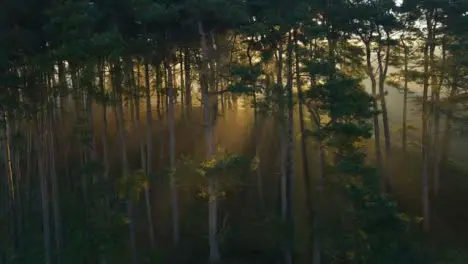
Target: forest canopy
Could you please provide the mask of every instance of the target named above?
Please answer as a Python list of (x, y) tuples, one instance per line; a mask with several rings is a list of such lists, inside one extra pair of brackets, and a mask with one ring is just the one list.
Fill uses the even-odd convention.
[(0, 264), (147, 263), (360, 263), (467, 263), (468, 241), (462, 224), (468, 217), (463, 209), (468, 182), (463, 162), (456, 162), (466, 145), (468, 81), (468, 0), (121, 0), (5, 0), (0, 9), (0, 223)]

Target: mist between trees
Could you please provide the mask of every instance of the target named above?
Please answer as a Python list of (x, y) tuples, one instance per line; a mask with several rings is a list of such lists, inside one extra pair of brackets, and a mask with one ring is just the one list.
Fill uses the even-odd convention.
[(468, 176), (462, 160), (465, 141), (468, 64), (468, 1), (458, 1), (382, 0), (298, 0), (292, 1), (240, 0), (95, 0), (21, 1), (7, 0), (0, 10), (0, 169), (0, 264), (165, 263), (286, 263), (339, 264), (468, 263), (468, 231), (465, 227)]

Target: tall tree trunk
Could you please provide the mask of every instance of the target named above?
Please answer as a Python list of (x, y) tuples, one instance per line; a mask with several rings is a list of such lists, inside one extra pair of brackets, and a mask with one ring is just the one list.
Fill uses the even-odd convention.
[[(185, 98), (185, 94), (184, 83), (185, 85), (184, 78), (184, 62), (183, 53), (182, 48), (179, 52), (179, 60), (180, 72), (179, 76), (180, 80), (180, 89), (181, 105), (182, 111), (185, 105), (184, 96)], [(184, 112), (183, 110), (182, 113)]]
[(286, 211), (287, 221), (286, 220), (287, 228), (287, 238), (288, 256), (286, 256), (286, 264), (290, 264), (293, 263), (293, 255), (292, 251), (294, 247), (294, 224), (292, 208), (293, 204), (293, 191), (294, 169), (294, 114), (293, 91), (293, 47), (292, 34), (289, 32), (287, 52), (287, 62), (288, 66), (287, 77), (287, 84), (286, 88), (287, 96), (287, 145), (286, 180), (286, 197), (287, 207)]
[(60, 103), (61, 113), (62, 111), (61, 116), (63, 116), (65, 110), (65, 106), (64, 105), (65, 101), (63, 99), (68, 93), (68, 87), (67, 83), (66, 78), (65, 66), (63, 61), (59, 61), (58, 64), (58, 74), (59, 82), (60, 96), (61, 100)]
[(168, 85), (169, 76), (167, 71), (164, 71), (164, 75), (163, 73), (164, 79), (164, 106), (167, 114), (169, 103)]
[(257, 100), (255, 92), (254, 92), (253, 96), (254, 104), (254, 135), (255, 153), (255, 157), (257, 161), (256, 167), (257, 166), (256, 172), (257, 176), (257, 191), (259, 202), (260, 208), (263, 209), (264, 207), (263, 183), (262, 175), (260, 169), (260, 138), (261, 140), (260, 134), (261, 130), (259, 112), (257, 108)]
[(191, 85), (191, 76), (190, 57), (190, 52), (189, 48), (185, 48), (184, 60), (184, 64), (185, 84), (185, 97), (186, 109), (190, 114), (190, 110), (192, 106), (192, 102)]
[[(23, 171), (21, 168), (21, 163), (22, 161), (21, 156), (24, 155), (24, 150), (17, 147), (14, 147), (12, 151), (13, 167), (14, 174), (15, 178), (16, 196), (15, 210), (16, 214), (15, 220), (16, 224), (15, 234), (14, 239), (15, 237), (15, 248), (19, 248), (19, 238), (22, 237), (23, 232), (24, 228), (24, 200), (23, 202), (24, 190), (23, 185), (24, 179)], [(12, 132), (16, 134), (20, 133), (20, 122), (12, 120), (13, 125), (12, 126)]]
[[(387, 183), (387, 180), (383, 173), (383, 163), (381, 146), (380, 133), (380, 128), (378, 115), (374, 113), (373, 119), (374, 131), (375, 153), (376, 151), (377, 168), (381, 176), (382, 174), (382, 186), (384, 190)], [(371, 51), (370, 42), (365, 42), (366, 50), (366, 67), (367, 73), (370, 78), (371, 82), (371, 89), (373, 100), (373, 110), (377, 112), (378, 111), (377, 94), (377, 82), (373, 67), (372, 68), (371, 55)]]
[(44, 245), (45, 259), (45, 264), (52, 264), (52, 257), (51, 253), (52, 251), (51, 242), (50, 217), (49, 201), (48, 184), (47, 176), (44, 157), (45, 157), (44, 144), (45, 140), (44, 135), (44, 119), (43, 114), (41, 111), (36, 118), (35, 122), (37, 135), (36, 142), (36, 151), (38, 159), (39, 175), (42, 209), (43, 241)]
[(55, 144), (55, 139), (54, 126), (52, 114), (49, 110), (48, 113), (48, 132), (48, 136), (46, 139), (48, 143), (48, 157), (50, 160), (50, 170), (52, 193), (53, 215), (54, 219), (55, 235), (55, 240), (57, 264), (62, 264), (62, 225), (60, 209), (60, 198), (58, 185), (57, 181), (56, 166), (55, 161), (56, 163), (55, 151), (56, 153)]
[[(169, 101), (168, 108), (169, 141), (170, 165), (171, 171), (175, 169), (175, 116), (175, 106), (174, 108), (175, 100), (175, 92), (173, 75), (173, 71), (172, 67), (169, 62), (165, 61), (164, 63), (167, 71), (168, 80), (168, 84), (167, 88)], [(170, 184), (171, 188), (171, 199), (172, 213), (173, 241), (174, 245), (178, 245), (180, 236), (179, 227), (179, 215), (178, 194), (175, 176), (172, 172), (171, 174)]]
[(423, 52), (424, 56), (424, 70), (423, 91), (422, 114), (422, 161), (423, 165), (422, 176), (422, 195), (423, 227), (424, 231), (428, 232), (430, 228), (430, 215), (429, 180), (429, 160), (428, 153), (430, 149), (428, 130), (429, 109), (428, 108), (428, 94), (429, 86), (430, 70), (429, 65), (430, 67), (429, 52), (430, 48), (433, 44), (432, 19), (432, 11), (428, 11), (426, 15), (426, 22), (428, 30), (427, 37)]
[(99, 81), (99, 86), (100, 90), (103, 100), (101, 105), (102, 109), (102, 124), (101, 137), (103, 148), (104, 170), (104, 180), (107, 182), (110, 169), (109, 149), (108, 134), (107, 110), (108, 101), (107, 94), (105, 90), (105, 64), (103, 61), (100, 66)]
[(162, 97), (161, 93), (162, 85), (162, 76), (159, 62), (157, 65), (154, 65), (155, 70), (155, 74), (156, 92), (156, 107), (158, 111), (158, 113), (161, 107), (161, 103)]
[[(305, 132), (304, 109), (304, 95), (302, 89), (302, 83), (300, 73), (300, 65), (299, 46), (297, 36), (297, 31), (295, 31), (295, 60), (296, 81), (297, 85), (298, 97), (299, 107), (298, 105), (299, 113), (299, 120), (301, 140), (301, 148), (302, 160), (304, 183), (306, 199), (306, 204), (308, 211), (308, 216), (309, 221), (313, 223), (313, 212), (311, 186), (310, 180), (309, 161), (309, 157), (307, 149), (307, 141)], [(309, 235), (309, 238), (312, 238), (312, 231)], [(308, 259), (311, 256), (307, 255)]]
[[(389, 61), (391, 48), (389, 44), (385, 44), (385, 51), (383, 55), (382, 52), (383, 46), (380, 42), (377, 51), (377, 58), (378, 64), (379, 80), (378, 84), (379, 88), (379, 96), (381, 105), (382, 117), (383, 128), (384, 132), (385, 146), (385, 156), (388, 166), (388, 161), (391, 149), (391, 139), (389, 123), (386, 101), (385, 82), (387, 75)], [(384, 173), (387, 178), (387, 185), (391, 180), (388, 173)], [(380, 28), (378, 28), (379, 39), (382, 39), (382, 34)], [(388, 42), (390, 41), (390, 37), (387, 31), (386, 41)]]
[[(126, 132), (124, 122), (124, 118), (122, 96), (123, 91), (122, 86), (121, 70), (120, 61), (116, 61), (113, 66), (114, 68), (114, 96), (117, 96), (114, 106), (114, 111), (116, 118), (121, 146), (122, 172), (122, 177), (129, 177), (129, 169), (126, 136)], [(132, 260), (132, 264), (137, 264), (137, 258), (135, 236), (135, 230), (133, 212), (133, 205), (131, 199), (131, 197), (127, 197), (126, 202), (127, 213), (129, 218), (129, 232), (131, 252)]]
[(93, 102), (93, 98), (92, 91), (88, 91), (86, 94), (87, 114), (87, 119), (91, 140), (90, 145), (88, 148), (89, 155), (91, 158), (91, 160), (96, 161), (98, 156), (96, 144), (96, 139), (95, 130), (94, 119)]
[[(440, 136), (440, 91), (442, 87), (443, 82), (445, 78), (445, 74), (446, 73), (442, 72), (438, 83), (434, 83), (433, 100), (432, 104), (433, 106), (434, 131), (433, 134), (434, 139), (433, 144), (433, 154), (434, 162), (433, 160), (434, 168), (434, 195), (438, 196), (440, 188), (440, 170), (441, 156), (442, 140)], [(445, 40), (443, 40), (442, 45), (442, 66), (445, 70), (446, 66), (446, 47)], [(437, 81), (436, 73), (434, 68), (432, 72), (433, 79), (432, 77), (433, 82)], [(435, 69), (435, 64), (435, 63), (433, 60), (432, 64)]]
[[(313, 229), (314, 233), (313, 244), (313, 257), (312, 264), (321, 264), (321, 260), (322, 242), (320, 230), (321, 223), (321, 219), (320, 214), (323, 203), (322, 196), (324, 188), (324, 175), (325, 157), (323, 143), (321, 138), (317, 138), (318, 158), (317, 170), (318, 178), (318, 182), (316, 188), (317, 198), (315, 211), (313, 219)], [(318, 129), (320, 129), (320, 122), (316, 122)]]
[(149, 228), (149, 233), (151, 246), (154, 250), (155, 244), (154, 229), (154, 225), (152, 215), (152, 208), (150, 200), (151, 175), (153, 175), (153, 166), (152, 168), (153, 160), (153, 151), (152, 128), (152, 111), (151, 100), (150, 77), (149, 64), (148, 59), (145, 59), (144, 72), (145, 70), (145, 78), (146, 100), (146, 155), (145, 166), (148, 183), (145, 187), (145, 203), (148, 222)]
[(403, 116), (402, 127), (403, 125), (402, 132), (402, 145), (403, 153), (406, 154), (407, 146), (407, 112), (408, 92), (409, 74), (408, 70), (409, 54), (409, 49), (407, 45), (403, 39), (402, 38), (402, 43), (404, 50), (404, 87), (403, 108)]
[(16, 250), (18, 240), (17, 233), (18, 224), (17, 221), (17, 211), (16, 213), (17, 205), (17, 196), (20, 195), (17, 191), (15, 178), (19, 175), (14, 175), (13, 166), (13, 160), (11, 148), (10, 126), (9, 115), (7, 111), (1, 107), (0, 110), (0, 119), (2, 130), (1, 136), (3, 143), (3, 151), (5, 170), (5, 174), (7, 178), (7, 188), (8, 192), (7, 199), (7, 207), (6, 209), (8, 217), (9, 215), (10, 227), (6, 229), (9, 230), (11, 234), (5, 234), (10, 236), (12, 244), (15, 250)]
[[(209, 160), (213, 157), (214, 153), (213, 128), (212, 106), (209, 93), (212, 80), (210, 80), (208, 70), (208, 64), (211, 57), (211, 53), (208, 47), (207, 42), (206, 34), (203, 28), (201, 21), (198, 21), (198, 28), (200, 36), (201, 45), (203, 54), (202, 55), (200, 77), (200, 84), (202, 93), (203, 107), (203, 116), (205, 128), (204, 135), (205, 133), (206, 149), (206, 159)], [(217, 220), (218, 200), (216, 192), (217, 192), (217, 179), (213, 176), (208, 178), (208, 198), (209, 196), (208, 219), (209, 240), (210, 254), (209, 259), (210, 263), (216, 263), (220, 262), (221, 258), (218, 239), (217, 224)]]

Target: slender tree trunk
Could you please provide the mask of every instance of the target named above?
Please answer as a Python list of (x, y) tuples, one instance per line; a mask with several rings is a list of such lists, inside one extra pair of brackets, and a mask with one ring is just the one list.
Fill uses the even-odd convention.
[[(260, 135), (261, 131), (260, 120), (260, 114), (258, 113), (257, 106), (255, 106), (254, 113), (255, 144), (255, 156), (257, 160), (257, 167), (256, 171), (257, 177), (257, 190), (260, 207), (260, 208), (264, 208), (263, 182), (263, 179), (260, 167), (261, 160), (260, 155), (261, 155), (260, 150), (260, 143), (261, 139)], [(256, 101), (256, 97), (255, 100), (255, 105), (257, 104)]]
[[(309, 221), (313, 223), (313, 212), (311, 186), (310, 180), (309, 161), (309, 157), (307, 149), (307, 141), (305, 133), (304, 108), (304, 95), (302, 89), (302, 83), (300, 73), (300, 66), (299, 47), (297, 37), (297, 31), (295, 31), (295, 54), (296, 58), (295, 65), (297, 88), (298, 93), (298, 97), (299, 107), (298, 105), (299, 113), (299, 120), (301, 140), (301, 147), (302, 161), (305, 192), (306, 198), (306, 204), (308, 211), (308, 216)], [(312, 240), (312, 231), (309, 236)], [(308, 261), (310, 256), (308, 255)]]
[[(388, 167), (388, 161), (391, 149), (391, 139), (389, 123), (387, 107), (386, 103), (385, 82), (387, 75), (388, 66), (390, 57), (390, 52), (391, 48), (389, 44), (385, 44), (385, 55), (382, 54), (382, 44), (379, 43), (377, 54), (379, 78), (378, 87), (379, 85), (379, 94), (381, 106), (382, 118), (383, 128), (384, 132), (385, 146), (385, 157), (387, 161), (386, 164)], [(387, 184), (389, 184), (391, 180), (388, 173), (385, 173), (385, 177), (387, 178)], [(379, 27), (378, 32), (381, 40), (381, 30)], [(388, 33), (386, 41), (391, 41)]]
[(89, 155), (91, 158), (91, 160), (96, 161), (98, 156), (97, 152), (96, 143), (96, 139), (94, 121), (93, 100), (93, 98), (92, 91), (88, 91), (87, 96), (86, 94), (87, 110), (87, 115), (89, 131), (91, 139), (91, 143), (89, 147)]
[(50, 170), (52, 193), (53, 215), (54, 219), (55, 235), (55, 240), (57, 264), (62, 264), (62, 225), (60, 209), (60, 197), (58, 187), (56, 171), (56, 159), (55, 154), (56, 150), (55, 147), (54, 126), (52, 114), (49, 110), (48, 115), (48, 135), (47, 139), (49, 148), (47, 152), (49, 153), (48, 157), (50, 160)]
[(167, 71), (164, 71), (164, 75), (163, 73), (164, 79), (164, 105), (166, 112), (168, 111), (169, 101), (168, 84), (169, 76)]
[[(175, 117), (175, 106), (174, 108), (175, 100), (175, 92), (173, 75), (173, 71), (172, 67), (169, 62), (165, 62), (165, 67), (167, 71), (168, 80), (168, 84), (167, 88), (169, 101), (168, 108), (168, 114), (169, 136), (169, 141), (170, 163), (171, 171), (175, 169)], [(171, 203), (172, 207), (173, 241), (174, 245), (178, 245), (180, 236), (179, 225), (179, 213), (178, 194), (175, 176), (172, 172), (171, 174), (170, 184), (171, 188)]]
[(51, 242), (50, 217), (49, 201), (48, 184), (47, 176), (45, 166), (44, 153), (45, 155), (44, 147), (43, 143), (45, 138), (44, 139), (43, 127), (44, 129), (43, 121), (44, 117), (42, 112), (37, 115), (35, 122), (36, 124), (36, 131), (37, 135), (36, 142), (36, 149), (38, 160), (37, 160), (39, 169), (40, 187), (41, 192), (42, 212), (43, 238), (45, 257), (45, 264), (52, 264), (52, 257), (51, 253), (52, 251)]
[(26, 174), (25, 172), (26, 178), (25, 182), (26, 181), (24, 190), (25, 194), (25, 212), (29, 212), (31, 208), (31, 201), (30, 197), (32, 192), (31, 185), (32, 174), (34, 170), (33, 167), (33, 160), (34, 148), (33, 144), (34, 140), (34, 136), (33, 127), (29, 127), (28, 130), (27, 134), (26, 153)]
[[(24, 155), (23, 149), (19, 149), (18, 147), (14, 147), (12, 151), (13, 165), (14, 174), (15, 178), (15, 185), (17, 194), (16, 197), (15, 209), (16, 213), (16, 222), (15, 237), (14, 235), (15, 241), (15, 247), (18, 248), (22, 245), (19, 245), (20, 241), (19, 237), (22, 237), (24, 228), (24, 203), (23, 199), (24, 195), (24, 190), (23, 186), (24, 178), (23, 171), (20, 164), (22, 160), (21, 158), (22, 154)], [(18, 121), (14, 122), (14, 120), (12, 120), (13, 133), (17, 134), (20, 133), (20, 125)]]
[[(313, 219), (313, 229), (314, 233), (313, 246), (313, 257), (312, 264), (321, 264), (321, 258), (322, 242), (320, 229), (321, 223), (320, 213), (322, 205), (322, 196), (324, 188), (324, 168), (325, 164), (324, 157), (325, 159), (323, 144), (321, 138), (318, 138), (317, 142), (318, 148), (318, 164), (317, 168), (318, 178), (318, 182), (316, 187), (317, 199), (315, 213)], [(320, 124), (318, 124), (318, 129), (320, 129)]]
[(430, 228), (430, 215), (429, 180), (429, 160), (428, 153), (430, 148), (429, 144), (428, 125), (429, 114), (428, 103), (428, 95), (429, 85), (430, 71), (429, 67), (430, 63), (429, 56), (429, 50), (431, 45), (433, 45), (432, 22), (432, 16), (429, 11), (426, 15), (426, 21), (428, 30), (428, 34), (425, 46), (424, 47), (424, 72), (423, 91), (422, 114), (422, 161), (423, 165), (422, 176), (422, 195), (423, 227), (424, 231), (428, 232)]
[(103, 62), (100, 66), (99, 81), (99, 85), (100, 89), (103, 99), (101, 107), (102, 107), (102, 123), (101, 138), (103, 146), (104, 171), (104, 180), (107, 182), (110, 169), (109, 149), (108, 134), (107, 110), (108, 101), (107, 94), (105, 90), (105, 63)]
[[(198, 21), (198, 28), (200, 36), (203, 55), (202, 56), (200, 76), (200, 85), (202, 90), (203, 112), (205, 127), (205, 138), (207, 150), (206, 156), (208, 161), (212, 158), (214, 154), (213, 129), (213, 119), (211, 111), (212, 107), (209, 92), (211, 81), (209, 78), (208, 68), (208, 64), (211, 57), (209, 48), (208, 48), (206, 35), (201, 21)], [(218, 208), (217, 193), (217, 179), (212, 176), (208, 178), (208, 193), (209, 201), (208, 216), (209, 244), (210, 250), (209, 263), (219, 263), (221, 259), (221, 256), (219, 247), (217, 227), (217, 212)]]
[(160, 67), (160, 64), (156, 64), (154, 68), (155, 68), (155, 74), (156, 92), (156, 107), (158, 111), (158, 113), (161, 107), (161, 95), (162, 83), (162, 79)]
[(6, 206), (7, 215), (9, 216), (10, 226), (7, 230), (11, 233), (5, 235), (10, 237), (14, 250), (17, 250), (17, 245), (18, 241), (17, 232), (18, 225), (17, 220), (17, 197), (21, 194), (17, 193), (16, 177), (19, 175), (14, 175), (13, 166), (13, 160), (11, 148), (10, 125), (9, 116), (7, 111), (1, 107), (0, 110), (0, 119), (2, 130), (1, 134), (3, 143), (3, 151), (5, 170), (6, 168), (5, 174), (7, 177), (7, 188), (8, 192), (7, 199), (7, 208)]
[[(441, 77), (440, 75), (440, 80), (438, 84), (434, 84), (435, 88), (433, 102), (434, 109), (433, 107), (434, 131), (433, 154), (434, 162), (433, 160), (434, 168), (434, 195), (438, 196), (440, 188), (440, 170), (441, 156), (442, 152), (441, 148), (443, 148), (442, 141), (440, 134), (440, 92), (445, 76), (443, 72)], [(444, 70), (446, 67), (446, 45), (444, 39), (442, 46), (442, 63)], [(435, 70), (434, 69), (432, 74), (434, 82), (437, 78)], [(436, 62), (432, 62), (433, 68), (435, 63)]]
[(61, 113), (62, 111), (61, 116), (63, 116), (65, 109), (64, 102), (66, 102), (62, 99), (67, 95), (68, 91), (68, 87), (66, 79), (65, 66), (63, 61), (59, 61), (58, 64), (58, 74), (59, 82), (60, 96), (61, 100), (60, 103)]
[(145, 73), (146, 104), (146, 161), (146, 172), (148, 183), (145, 188), (145, 202), (148, 221), (149, 229), (149, 233), (151, 246), (154, 250), (155, 244), (154, 229), (154, 225), (152, 215), (152, 208), (150, 200), (151, 175), (153, 175), (153, 155), (152, 120), (151, 92), (150, 84), (149, 65), (148, 59), (145, 59), (145, 63), (144, 67)]
[(294, 227), (292, 205), (293, 207), (293, 191), (294, 169), (294, 118), (293, 87), (293, 46), (292, 35), (290, 32), (289, 34), (287, 52), (287, 62), (288, 66), (287, 77), (287, 84), (286, 88), (287, 96), (287, 145), (286, 178), (286, 197), (287, 207), (286, 211), (287, 221), (286, 220), (287, 228), (287, 242), (288, 252), (286, 256), (286, 264), (290, 264), (293, 263), (293, 255), (292, 251), (294, 247)]
[(402, 42), (404, 50), (404, 88), (403, 109), (403, 122), (402, 127), (403, 125), (402, 132), (402, 145), (403, 153), (406, 154), (407, 148), (407, 110), (408, 92), (409, 74), (408, 70), (409, 54), (409, 49), (404, 40), (402, 40)]
[[(129, 177), (129, 168), (127, 151), (126, 132), (124, 122), (124, 116), (122, 103), (122, 85), (120, 61), (116, 61), (114, 65), (114, 96), (117, 96), (117, 99), (114, 105), (114, 111), (116, 118), (121, 146), (122, 171), (123, 177)], [(127, 197), (126, 202), (127, 212), (129, 219), (129, 232), (131, 252), (132, 260), (132, 264), (137, 264), (137, 258), (135, 236), (135, 230), (133, 212), (133, 205), (131, 199), (131, 197)]]
[(191, 81), (191, 76), (190, 57), (190, 52), (189, 48), (185, 48), (184, 60), (184, 64), (185, 84), (185, 96), (186, 110), (187, 110), (189, 114), (192, 106)]
[[(381, 176), (382, 174), (382, 187), (384, 191), (387, 184), (387, 180), (383, 174), (383, 163), (381, 147), (379, 118), (377, 114), (374, 114), (373, 118), (374, 128), (374, 136), (375, 148), (377, 163), (377, 168)], [(378, 112), (377, 93), (377, 82), (373, 67), (372, 68), (371, 55), (371, 50), (370, 43), (366, 41), (366, 53), (367, 73), (370, 78), (371, 82), (371, 89), (373, 100), (373, 110)]]
[[(184, 78), (184, 63), (183, 52), (181, 49), (179, 52), (179, 58), (180, 72), (179, 76), (180, 80), (180, 89), (181, 105), (182, 111), (186, 104), (184, 100), (185, 94), (184, 83), (185, 85)], [(184, 112), (183, 110), (182, 113)]]

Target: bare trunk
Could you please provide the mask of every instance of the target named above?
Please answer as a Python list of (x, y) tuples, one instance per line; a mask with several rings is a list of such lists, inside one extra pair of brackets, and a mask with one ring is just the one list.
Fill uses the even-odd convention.
[[(382, 116), (382, 120), (384, 133), (385, 143), (385, 152), (386, 164), (388, 167), (388, 161), (391, 149), (391, 138), (389, 125), (388, 114), (386, 103), (386, 94), (384, 88), (387, 75), (388, 66), (390, 57), (390, 52), (391, 48), (389, 44), (385, 44), (385, 52), (386, 53), (382, 54), (382, 45), (380, 42), (377, 52), (377, 56), (379, 72), (379, 94), (381, 106)], [(390, 184), (391, 180), (388, 173), (385, 173), (385, 177), (387, 178), (387, 184)], [(382, 39), (381, 29), (378, 29), (379, 39)], [(386, 41), (389, 41), (390, 39), (388, 32), (386, 32), (387, 36)]]
[(145, 73), (146, 104), (146, 155), (145, 166), (148, 183), (145, 188), (145, 203), (147, 216), (148, 220), (149, 232), (151, 246), (154, 250), (155, 245), (154, 230), (154, 225), (152, 215), (152, 208), (150, 200), (150, 195), (151, 177), (149, 176), (153, 174), (153, 166), (152, 168), (153, 160), (153, 151), (152, 128), (152, 118), (151, 95), (149, 69), (149, 64), (146, 58), (144, 67)]
[(187, 48), (185, 48), (184, 60), (184, 64), (185, 84), (185, 102), (187, 107), (186, 111), (190, 111), (192, 104), (191, 84), (191, 76), (190, 57), (190, 50)]
[(159, 110), (161, 107), (161, 100), (162, 94), (161, 96), (162, 82), (162, 78), (161, 74), (160, 65), (158, 64), (159, 65), (155, 65), (155, 74), (156, 92), (156, 108)]
[(293, 49), (292, 34), (289, 33), (287, 52), (287, 62), (288, 66), (287, 77), (287, 84), (286, 88), (287, 96), (287, 145), (286, 180), (286, 199), (287, 207), (286, 211), (287, 221), (286, 220), (287, 228), (286, 240), (287, 244), (287, 252), (285, 256), (285, 264), (291, 264), (293, 261), (293, 256), (292, 251), (294, 247), (294, 225), (292, 208), (293, 204), (293, 190), (294, 168), (294, 127), (294, 114), (293, 91)]
[(61, 115), (63, 116), (65, 108), (64, 104), (65, 100), (63, 100), (65, 95), (68, 93), (68, 87), (66, 79), (65, 66), (63, 61), (59, 61), (58, 64), (58, 74), (59, 82), (60, 96), (61, 102), (60, 100)]
[(426, 16), (426, 20), (428, 31), (428, 35), (424, 49), (424, 72), (423, 91), (422, 114), (422, 161), (423, 165), (422, 176), (422, 195), (423, 227), (424, 231), (428, 232), (430, 228), (430, 218), (429, 183), (429, 160), (428, 153), (430, 148), (429, 144), (428, 125), (429, 114), (428, 103), (429, 77), (430, 79), (429, 63), (430, 65), (429, 56), (429, 50), (431, 45), (433, 41), (432, 30), (432, 17), (429, 12)]
[[(435, 91), (433, 91), (433, 107), (434, 131), (433, 154), (434, 162), (433, 160), (434, 168), (434, 195), (438, 196), (440, 188), (440, 172), (441, 154), (442, 142), (440, 136), (440, 109), (439, 105), (440, 101), (440, 92), (445, 76), (443, 72), (441, 77), (440, 75), (440, 80), (438, 83), (434, 83), (435, 87)], [(446, 54), (445, 41), (443, 41), (442, 50), (442, 66), (446, 69)], [(433, 69), (432, 74), (433, 78), (433, 82), (437, 80), (436, 72)], [(432, 62), (433, 67), (435, 67), (435, 61)]]
[[(382, 178), (382, 187), (384, 190), (387, 183), (387, 179), (383, 174), (383, 163), (381, 147), (379, 118), (377, 114), (374, 114), (373, 119), (374, 131), (375, 153), (376, 151), (377, 168)], [(370, 42), (365, 43), (366, 47), (366, 55), (367, 73), (371, 80), (371, 89), (373, 100), (373, 110), (378, 112), (377, 93), (377, 82), (373, 67), (372, 68), (371, 55), (371, 51)]]
[(287, 174), (286, 170), (287, 154), (287, 137), (285, 117), (283, 90), (283, 47), (281, 43), (278, 48), (277, 63), (277, 87), (276, 94), (279, 106), (278, 115), (279, 120), (280, 142), (280, 163), (281, 175), (280, 180), (281, 214), (281, 218), (285, 223), (287, 216), (286, 187), (286, 182)]
[(46, 140), (48, 141), (48, 147), (49, 145), (48, 154), (50, 155), (46, 156), (50, 159), (50, 173), (51, 177), (52, 197), (53, 210), (55, 238), (57, 264), (62, 264), (62, 225), (60, 209), (60, 199), (57, 181), (56, 168), (55, 159), (56, 161), (55, 152), (55, 134), (53, 128), (54, 124), (53, 122), (53, 118), (50, 112), (48, 114), (48, 131)]
[[(20, 162), (22, 161), (21, 156), (24, 155), (23, 149), (13, 148), (12, 154), (13, 162), (13, 167), (15, 179), (15, 185), (17, 194), (16, 197), (15, 209), (16, 215), (16, 226), (14, 240), (15, 238), (15, 248), (18, 248), (19, 244), (19, 238), (22, 237), (24, 226), (24, 206), (23, 201), (24, 191), (23, 184), (24, 180), (23, 177), (24, 177)], [(13, 133), (19, 133), (20, 127), (19, 122), (13, 122), (12, 128), (14, 126)]]
[(257, 108), (257, 101), (255, 91), (253, 95), (254, 107), (254, 135), (255, 153), (255, 157), (257, 161), (257, 167), (256, 171), (257, 177), (257, 191), (259, 202), (260, 208), (262, 209), (264, 208), (263, 187), (263, 182), (262, 175), (260, 169), (260, 131), (261, 133), (260, 127), (261, 129), (260, 124), (259, 125), (260, 120), (259, 114)]
[(3, 151), (5, 170), (5, 174), (7, 178), (7, 188), (8, 192), (6, 205), (6, 209), (10, 224), (9, 228), (6, 229), (10, 231), (10, 234), (5, 234), (10, 236), (13, 247), (16, 249), (17, 244), (18, 240), (17, 233), (18, 224), (16, 219), (17, 215), (16, 208), (17, 210), (17, 199), (16, 197), (20, 195), (17, 191), (16, 178), (19, 175), (14, 175), (13, 168), (13, 164), (10, 137), (10, 125), (9, 116), (7, 112), (2, 107), (0, 110), (0, 119), (2, 130)]
[[(184, 68), (183, 63), (184, 65), (183, 53), (181, 49), (179, 52), (179, 58), (180, 72), (179, 76), (180, 80), (180, 91), (181, 105), (182, 111), (185, 105), (184, 98), (185, 94), (184, 83), (185, 85), (184, 78)], [(183, 114), (183, 111), (182, 112)]]
[(96, 143), (96, 139), (94, 121), (93, 100), (93, 95), (89, 92), (88, 92), (86, 97), (87, 107), (87, 115), (88, 121), (89, 131), (91, 138), (91, 143), (89, 147), (89, 155), (91, 158), (91, 160), (96, 161), (98, 156), (97, 152)]
[[(207, 43), (206, 35), (203, 29), (202, 22), (198, 21), (198, 28), (201, 41), (201, 45), (203, 53), (202, 58), (200, 76), (200, 84), (202, 91), (203, 108), (205, 128), (205, 138), (207, 150), (206, 155), (207, 160), (210, 160), (214, 154), (213, 129), (213, 119), (211, 111), (212, 107), (209, 92), (211, 81), (209, 78), (208, 67), (209, 60), (211, 59), (210, 52)], [(209, 199), (208, 216), (208, 222), (210, 255), (209, 258), (210, 263), (216, 263), (220, 262), (221, 258), (218, 239), (217, 224), (217, 210), (218, 206), (217, 195), (217, 180), (213, 176), (208, 178), (208, 195)]]
[[(175, 102), (175, 92), (173, 76), (173, 70), (171, 65), (167, 62), (165, 62), (165, 66), (167, 70), (168, 82), (167, 88), (169, 101), (168, 110), (169, 139), (170, 164), (171, 170), (175, 169), (175, 112), (174, 106)], [(172, 207), (173, 241), (174, 245), (178, 245), (180, 236), (179, 227), (179, 215), (178, 194), (175, 177), (173, 173), (171, 173), (170, 185), (171, 187), (171, 203)]]
[(31, 187), (31, 183), (32, 175), (34, 170), (33, 165), (34, 167), (33, 158), (34, 148), (33, 144), (34, 140), (34, 133), (33, 128), (29, 127), (27, 134), (26, 153), (26, 181), (24, 190), (25, 194), (25, 211), (29, 211), (31, 208), (31, 199), (30, 199), (32, 191)]
[(403, 39), (402, 42), (404, 49), (404, 88), (403, 109), (403, 121), (402, 127), (403, 125), (402, 132), (402, 145), (403, 153), (406, 154), (407, 144), (407, 111), (408, 91), (409, 75), (408, 69), (409, 53), (409, 49)]
[[(116, 118), (121, 146), (122, 176), (127, 178), (129, 175), (129, 168), (127, 152), (126, 132), (124, 122), (124, 116), (122, 103), (122, 89), (121, 70), (120, 63), (118, 60), (114, 65), (114, 73), (115, 77), (114, 84), (114, 93), (117, 99), (114, 105), (114, 111)], [(135, 230), (133, 214), (133, 205), (130, 197), (127, 197), (126, 202), (127, 213), (129, 218), (129, 232), (131, 252), (132, 260), (131, 264), (136, 264), (137, 262), (136, 246), (135, 239)]]
[(48, 185), (47, 174), (46, 173), (44, 155), (44, 147), (43, 142), (45, 142), (44, 138), (43, 129), (44, 128), (43, 121), (44, 117), (42, 112), (37, 115), (35, 122), (36, 124), (36, 131), (37, 135), (36, 142), (36, 149), (38, 160), (37, 160), (39, 169), (40, 185), (41, 194), (42, 210), (43, 244), (44, 242), (45, 262), (47, 264), (52, 264), (51, 247), (51, 242), (50, 217), (49, 200)]
[(99, 84), (101, 92), (104, 98), (102, 104), (102, 123), (101, 138), (103, 146), (104, 171), (104, 180), (107, 181), (110, 170), (109, 150), (108, 133), (107, 110), (108, 101), (107, 96), (105, 89), (105, 65), (103, 62), (100, 66), (99, 80)]
[(280, 143), (281, 157), (280, 155), (281, 161), (281, 186), (280, 184), (281, 190), (281, 217), (284, 223), (287, 219), (287, 177), (287, 173), (286, 169), (287, 165), (287, 132), (284, 126), (280, 126)]
[[(308, 213), (309, 221), (313, 223), (313, 212), (311, 186), (310, 180), (309, 163), (309, 157), (307, 149), (307, 141), (305, 132), (304, 109), (304, 95), (302, 89), (302, 83), (300, 73), (299, 49), (297, 37), (297, 33), (295, 30), (295, 52), (296, 60), (295, 62), (296, 78), (298, 94), (299, 110), (299, 120), (301, 140), (301, 147), (302, 161), (305, 192), (306, 198), (306, 205), (309, 212)], [(309, 237), (312, 238), (312, 232), (310, 232)], [(309, 259), (310, 255), (307, 256)]]
[(320, 137), (317, 142), (318, 148), (318, 164), (317, 168), (318, 176), (318, 183), (316, 188), (317, 198), (316, 207), (313, 222), (314, 239), (313, 240), (313, 259), (312, 264), (321, 264), (321, 255), (322, 241), (320, 231), (321, 220), (320, 215), (320, 209), (322, 205), (322, 197), (324, 186), (324, 164), (325, 166), (324, 157), (324, 151), (322, 143)]
[(168, 111), (169, 101), (168, 86), (168, 82), (169, 76), (167, 71), (164, 71), (164, 105), (166, 112)]

